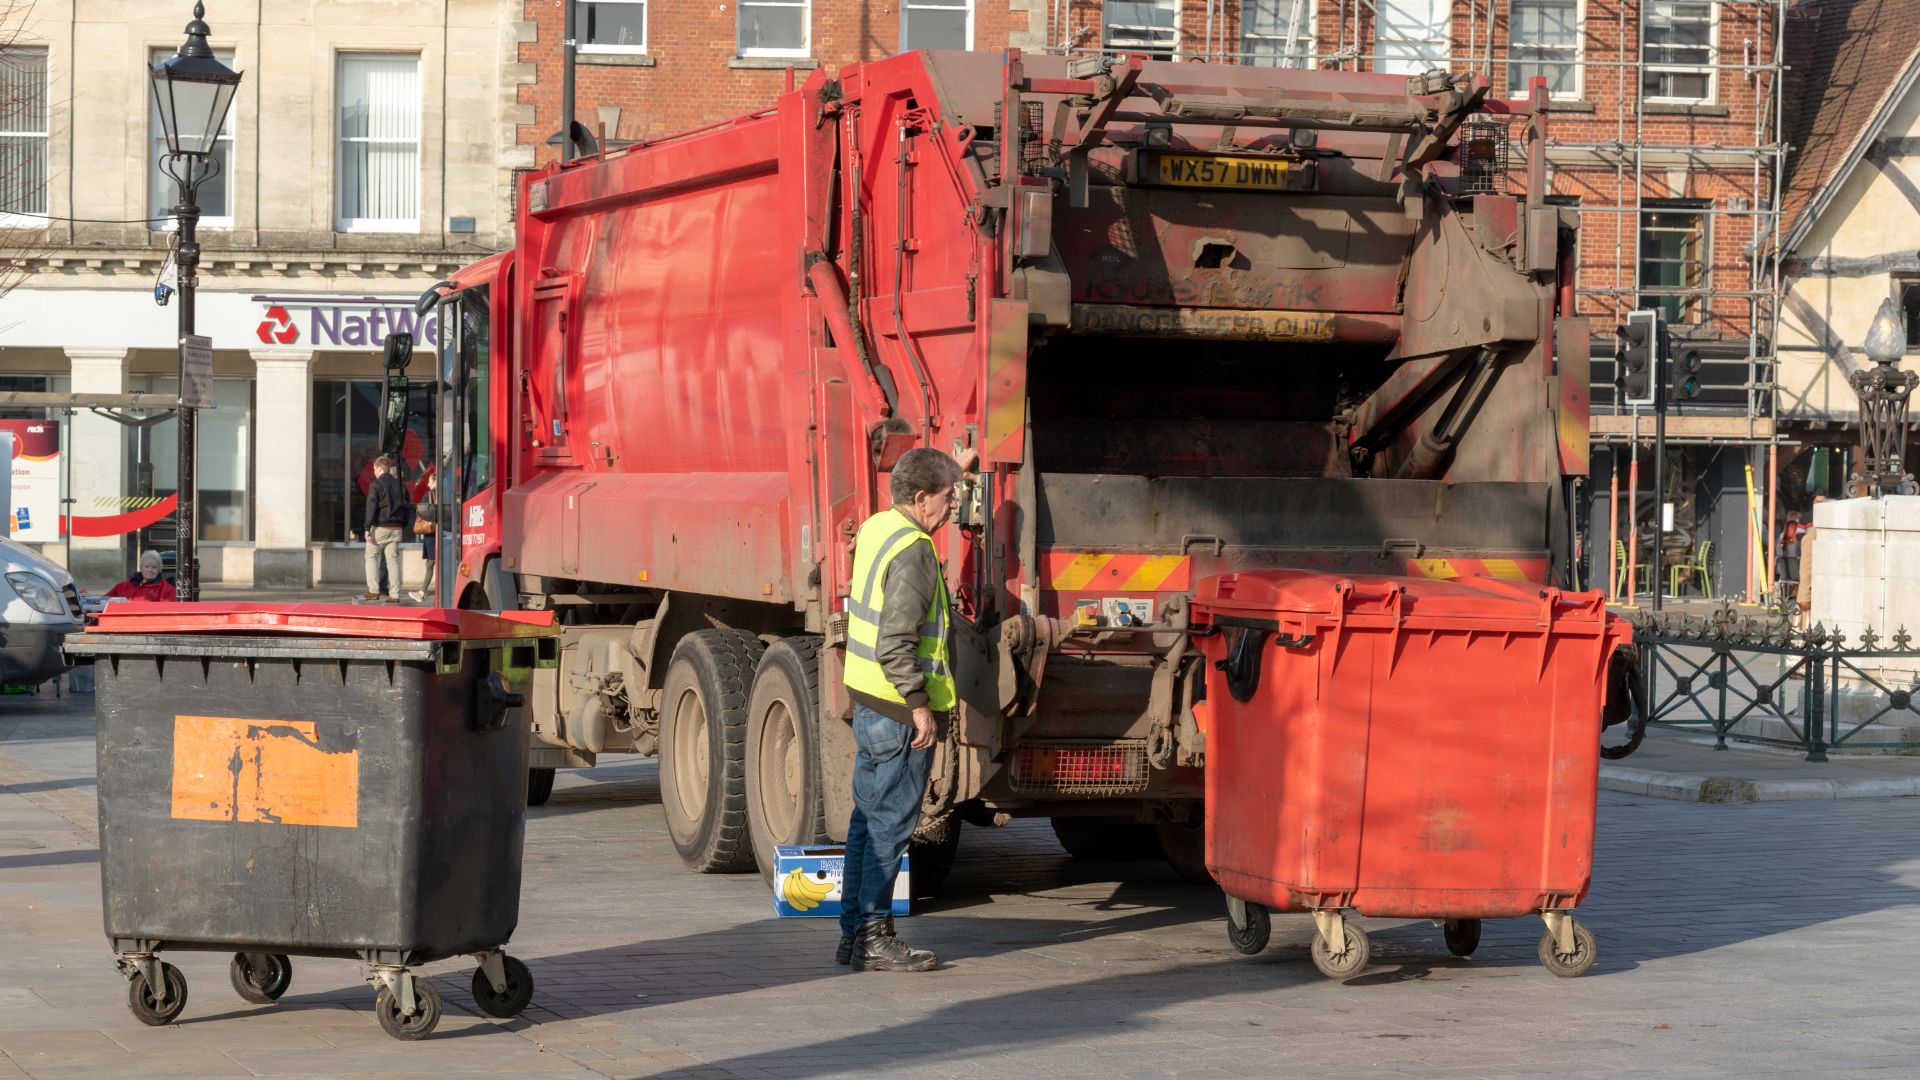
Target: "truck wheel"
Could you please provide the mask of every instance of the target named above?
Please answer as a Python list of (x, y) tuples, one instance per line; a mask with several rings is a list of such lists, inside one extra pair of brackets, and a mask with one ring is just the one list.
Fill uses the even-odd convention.
[(1129, 821), (1085, 817), (1061, 816), (1050, 819), (1053, 830), (1061, 845), (1074, 860), (1098, 862), (1138, 861), (1155, 857), (1159, 852), (1153, 826)]
[(1190, 883), (1205, 885), (1216, 884), (1205, 863), (1205, 832), (1204, 817), (1197, 815), (1190, 820), (1158, 823), (1154, 827), (1160, 851), (1167, 864), (1181, 878)]
[(754, 867), (754, 855), (748, 829), (745, 782), (745, 751), (748, 695), (756, 664), (765, 646), (750, 633), (728, 629), (710, 629), (687, 634), (676, 647), (664, 683), (660, 718), (659, 775), (664, 816), (673, 845), (690, 868), (700, 872), (742, 872)]
[(746, 721), (746, 801), (753, 852), (764, 879), (772, 881), (776, 845), (807, 845), (827, 842), (817, 723), (819, 695), (819, 654), (823, 640), (812, 635), (781, 639), (765, 650), (755, 673)]
[(957, 854), (962, 824), (957, 816), (950, 820), (946, 834), (942, 839), (928, 842), (915, 842), (909, 847), (910, 891), (913, 898), (928, 898), (938, 894), (952, 870)]
[(557, 770), (553, 768), (530, 768), (528, 774), (527, 807), (538, 807), (546, 805), (552, 794)]

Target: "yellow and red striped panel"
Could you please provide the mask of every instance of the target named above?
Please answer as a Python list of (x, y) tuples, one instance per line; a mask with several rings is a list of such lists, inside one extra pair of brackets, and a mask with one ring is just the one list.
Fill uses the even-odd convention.
[(1184, 556), (1049, 551), (1042, 555), (1042, 588), (1054, 591), (1112, 593), (1169, 591), (1184, 592), (1191, 588), (1191, 558)]
[(1452, 579), (1466, 577), (1489, 577), (1497, 579), (1543, 583), (1547, 572), (1547, 559), (1486, 558), (1482, 559), (1451, 558), (1439, 559), (1417, 558), (1407, 560), (1407, 576), (1437, 579)]

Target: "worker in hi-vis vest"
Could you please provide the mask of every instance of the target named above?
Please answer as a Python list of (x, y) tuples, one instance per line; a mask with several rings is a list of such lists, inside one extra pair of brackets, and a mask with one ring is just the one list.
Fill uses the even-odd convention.
[(910, 948), (896, 936), (889, 910), (900, 865), (918, 822), (935, 749), (956, 698), (949, 654), (951, 602), (932, 536), (952, 515), (956, 485), (977, 458), (969, 449), (959, 462), (938, 450), (919, 448), (904, 453), (890, 473), (892, 506), (867, 520), (857, 534), (850, 588), (844, 680), (854, 704), (853, 731), (858, 750), (842, 881), (842, 935), (836, 959), (865, 971), (927, 971), (938, 963), (933, 953)]

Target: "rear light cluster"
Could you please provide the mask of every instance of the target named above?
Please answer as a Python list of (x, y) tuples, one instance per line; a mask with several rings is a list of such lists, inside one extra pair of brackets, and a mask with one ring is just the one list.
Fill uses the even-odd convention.
[(1136, 792), (1145, 788), (1148, 774), (1144, 742), (1137, 740), (1110, 742), (1043, 740), (1022, 745), (1015, 753), (1010, 784), (1019, 793), (1050, 794), (1111, 795)]

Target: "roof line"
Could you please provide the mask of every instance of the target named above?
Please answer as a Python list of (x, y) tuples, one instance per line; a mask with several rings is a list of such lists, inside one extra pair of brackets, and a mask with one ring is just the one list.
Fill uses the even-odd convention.
[(1920, 80), (1920, 46), (1916, 46), (1907, 59), (1900, 77), (1894, 82), (1876, 105), (1871, 121), (1864, 126), (1849, 147), (1848, 152), (1838, 169), (1822, 183), (1817, 194), (1794, 221), (1779, 249), (1781, 259), (1795, 251), (1811, 230), (1813, 223), (1830, 207), (1838, 192), (1866, 154), (1868, 149), (1879, 136), (1892, 112)]

